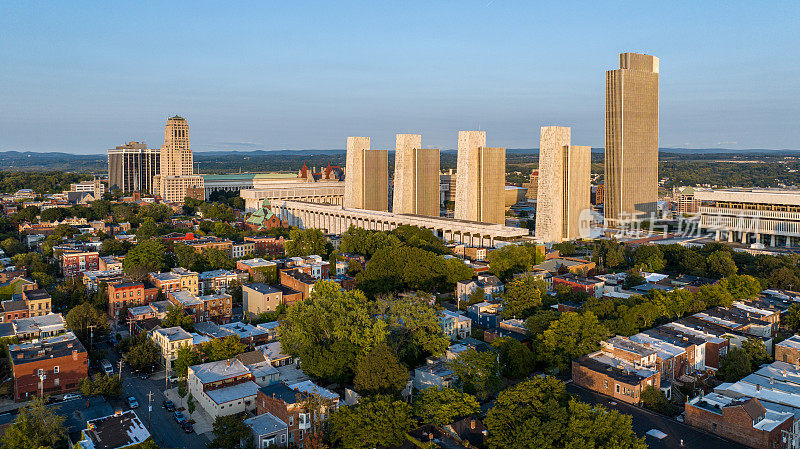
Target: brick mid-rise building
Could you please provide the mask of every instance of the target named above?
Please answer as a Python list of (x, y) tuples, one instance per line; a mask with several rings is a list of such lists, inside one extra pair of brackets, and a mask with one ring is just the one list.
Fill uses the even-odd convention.
[(787, 412), (768, 409), (756, 398), (733, 398), (714, 393), (694, 398), (685, 403), (685, 422), (690, 425), (757, 449), (780, 449), (797, 446), (787, 444), (787, 436), (793, 432), (794, 414)]
[(121, 282), (107, 285), (108, 301), (108, 316), (115, 320), (120, 320), (119, 313), (125, 306), (129, 308), (148, 304), (156, 300), (158, 293), (158, 288), (149, 284), (142, 282)]
[[(269, 412), (288, 425), (288, 439), (289, 447), (302, 447), (306, 437), (318, 430), (321, 423), (327, 420), (330, 412), (339, 407), (339, 396), (323, 388), (318, 387), (309, 381), (291, 385), (280, 382), (259, 389), (256, 400), (257, 416)], [(311, 393), (319, 394), (324, 400), (330, 401), (328, 407), (323, 408), (319, 413), (313, 413), (305, 408), (306, 398)], [(316, 414), (316, 420), (312, 419)]]
[(775, 360), (784, 362), (795, 365), (800, 359), (800, 335), (793, 335), (793, 336), (779, 343), (775, 344)]
[(60, 262), (62, 274), (66, 277), (72, 277), (77, 275), (84, 271), (95, 271), (99, 270), (99, 252), (66, 252), (61, 255), (61, 260)]
[(88, 376), (88, 362), (87, 351), (73, 333), (69, 332), (59, 336), (47, 338), (35, 343), (9, 345), (10, 362), (14, 380), (14, 399), (19, 402), (34, 396), (64, 393), (77, 390), (79, 386), (80, 381)]
[(284, 237), (273, 238), (275, 237), (252, 236), (250, 237), (244, 237), (244, 241), (254, 243), (254, 248), (256, 256), (270, 256), (274, 257), (279, 256), (283, 256), (285, 253), (284, 245), (285, 241)]

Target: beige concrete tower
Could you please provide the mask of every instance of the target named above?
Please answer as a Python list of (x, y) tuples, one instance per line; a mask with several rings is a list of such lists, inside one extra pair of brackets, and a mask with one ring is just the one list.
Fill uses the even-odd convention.
[(540, 141), (538, 190), (535, 236), (546, 242), (559, 242), (564, 239), (575, 239), (580, 237), (580, 220), (582, 211), (589, 209), (590, 179), (590, 146), (570, 146), (571, 131), (569, 127), (548, 126), (541, 128)]
[(348, 137), (347, 144), (344, 207), (349, 208), (365, 209), (383, 211), (388, 211), (388, 150), (370, 150), (370, 137)]
[(456, 193), (454, 218), (465, 220), (504, 224), (505, 156), (505, 148), (486, 148), (486, 132), (476, 131), (460, 131), (458, 138), (458, 148), (456, 182)]
[(438, 217), (440, 212), (439, 195), (439, 181), (440, 153), (438, 149), (421, 149), (421, 136), (413, 134), (396, 134), (396, 141), (394, 179), (393, 213), (416, 214)]
[(153, 177), (153, 192), (161, 196), (165, 202), (183, 202), (191, 188), (192, 195), (198, 197), (204, 186), (204, 179), (200, 176), (194, 174), (193, 159), (193, 154), (190, 147), (188, 123), (184, 117), (175, 116), (168, 119), (165, 128), (165, 141), (161, 148), (160, 163), (160, 175)]
[(168, 119), (165, 127), (164, 142), (161, 151), (161, 174), (165, 176), (186, 176), (194, 174), (193, 161), (193, 154), (190, 148), (188, 121), (184, 118), (179, 116), (175, 116)]
[(605, 217), (613, 224), (651, 213), (655, 210), (657, 198), (658, 167), (659, 87), (659, 59), (653, 56), (633, 53), (621, 53), (620, 58), (620, 69), (606, 72), (605, 179)]

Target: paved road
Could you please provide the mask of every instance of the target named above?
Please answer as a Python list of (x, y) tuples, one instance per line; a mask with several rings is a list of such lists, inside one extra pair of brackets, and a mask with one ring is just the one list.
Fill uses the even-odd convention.
[(632, 416), (633, 430), (640, 436), (645, 436), (648, 431), (655, 429), (668, 435), (660, 440), (651, 436), (646, 436), (646, 441), (651, 449), (659, 449), (663, 448), (674, 449), (748, 449), (746, 446), (723, 439), (667, 417), (629, 404), (619, 402), (612, 406), (613, 398), (582, 388), (571, 382), (566, 386), (567, 391), (578, 396), (582, 401), (593, 404), (600, 404), (610, 409), (614, 409)]
[[(181, 448), (188, 449), (206, 449), (210, 441), (208, 435), (186, 434), (165, 409), (162, 404), (165, 399), (163, 392), (165, 386), (163, 370), (152, 375), (147, 379), (143, 379), (131, 373), (127, 366), (123, 365), (123, 395), (121, 404), (115, 404), (117, 408), (127, 409), (127, 396), (134, 396), (140, 405), (136, 411), (139, 416), (148, 427), (154, 440), (160, 447), (177, 449)], [(119, 367), (118, 362), (119, 358), (115, 351), (108, 350), (108, 359), (115, 365), (115, 372)], [(148, 424), (148, 392), (152, 392), (152, 411), (149, 418), (151, 424)]]

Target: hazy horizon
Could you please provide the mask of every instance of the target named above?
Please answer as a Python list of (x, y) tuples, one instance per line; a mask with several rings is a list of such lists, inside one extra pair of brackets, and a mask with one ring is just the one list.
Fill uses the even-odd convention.
[(193, 151), (343, 148), (347, 136), (371, 136), (373, 148), (394, 147), (394, 133), (420, 133), (424, 147), (454, 149), (459, 130), (485, 129), (489, 145), (510, 148), (537, 148), (541, 125), (571, 126), (573, 144), (603, 147), (605, 71), (618, 68), (618, 53), (629, 51), (652, 54), (660, 58), (660, 146), (664, 148), (704, 148), (798, 150), (800, 105), (799, 52), (794, 35), (800, 6), (797, 2), (770, 5), (740, 1), (718, 6), (691, 2), (650, 4), (627, 2), (620, 4), (569, 2), (542, 4), (485, 0), (476, 2), (443, 3), (411, 2), (401, 3), (313, 2), (309, 4), (242, 2), (231, 4), (188, 2), (114, 4), (113, 8), (88, 2), (54, 3), (4, 2), (0, 7), (0, 56), (5, 63), (0, 74), (0, 151), (62, 152), (95, 155), (131, 140), (145, 141), (150, 148), (160, 148), (167, 117), (177, 114), (188, 118)]

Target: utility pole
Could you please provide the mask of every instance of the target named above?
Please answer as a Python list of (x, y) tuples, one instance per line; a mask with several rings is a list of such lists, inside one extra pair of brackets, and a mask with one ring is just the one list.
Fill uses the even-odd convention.
[(89, 326), (85, 326), (90, 330), (90, 352), (93, 348), (93, 330), (98, 326), (96, 325), (87, 325)]
[(43, 370), (39, 370), (38, 375), (38, 376), (40, 380), (40, 397), (43, 398), (44, 382), (47, 376), (46, 375)]
[(150, 429), (151, 425), (152, 398), (153, 394), (151, 390), (147, 395), (148, 399), (148, 429)]
[(123, 361), (121, 358), (119, 361), (119, 380), (122, 381), (122, 371)]

